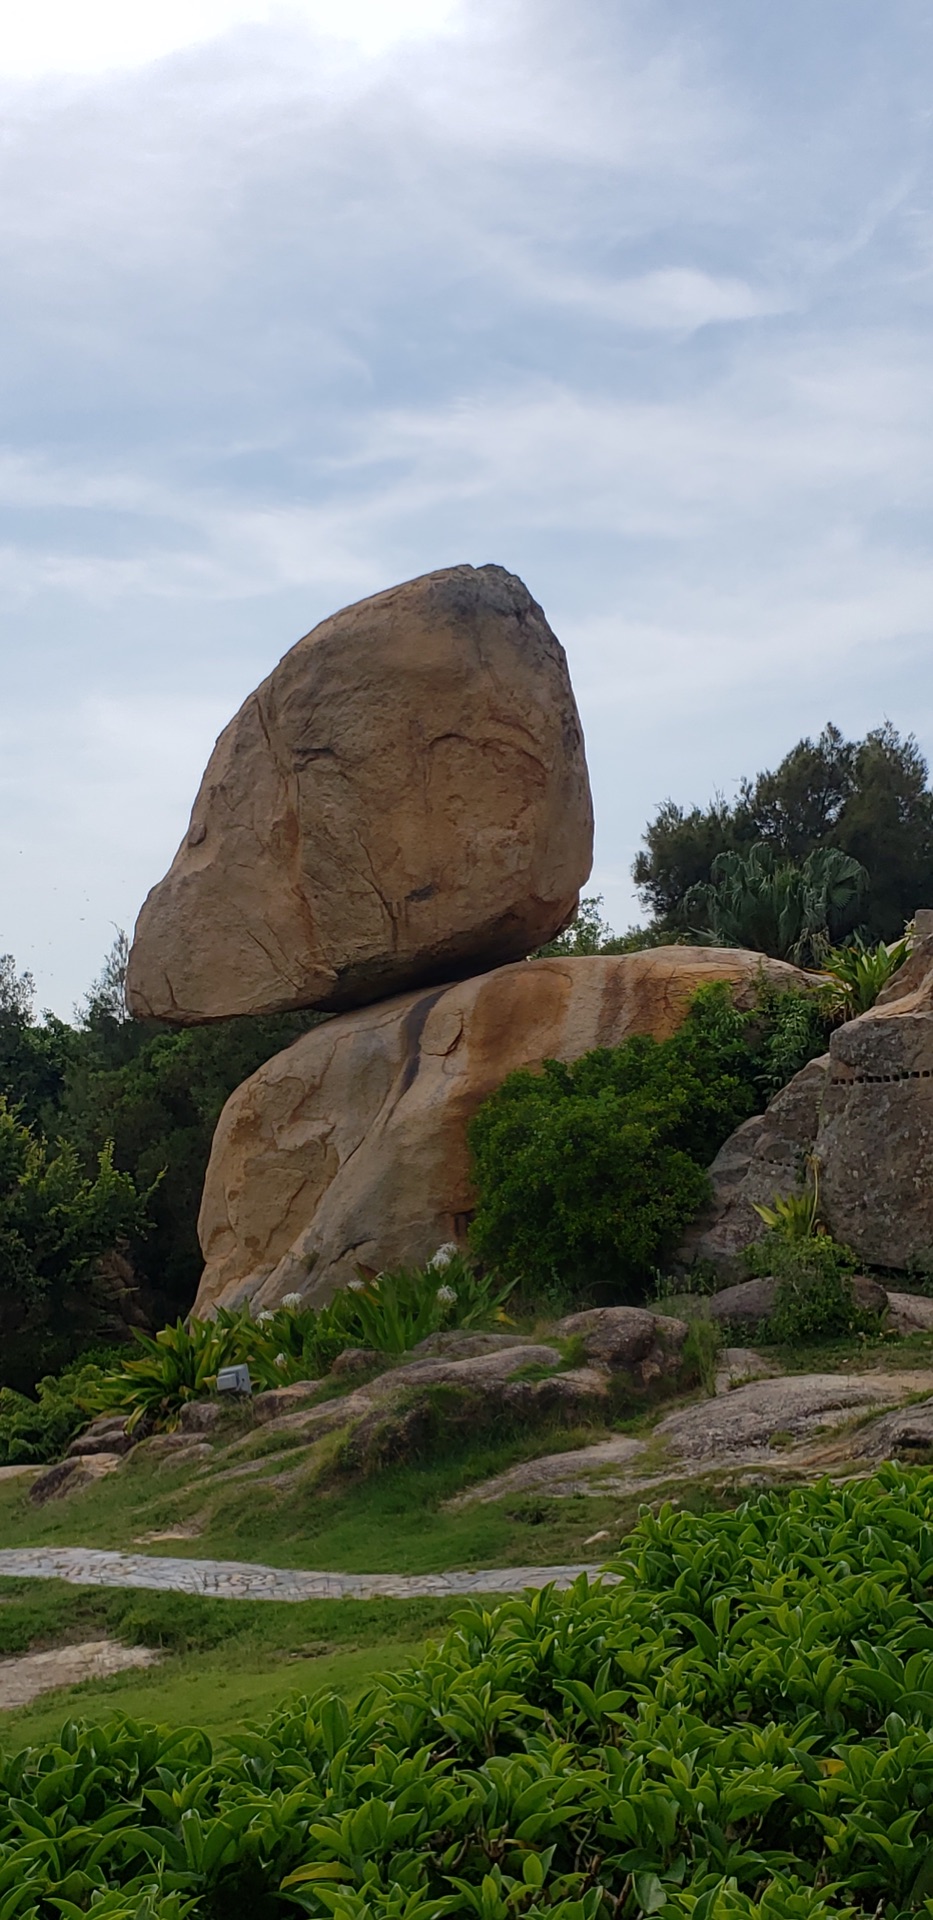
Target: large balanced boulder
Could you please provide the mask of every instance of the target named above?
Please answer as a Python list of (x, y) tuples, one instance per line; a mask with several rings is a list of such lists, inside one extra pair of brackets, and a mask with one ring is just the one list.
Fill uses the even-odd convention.
[(474, 1203), (469, 1174), (466, 1127), (482, 1101), (514, 1068), (539, 1066), (546, 1057), (570, 1062), (595, 1047), (616, 1045), (635, 1032), (665, 1038), (678, 1027), (698, 986), (720, 979), (733, 985), (740, 1005), (753, 1005), (760, 979), (791, 986), (805, 978), (791, 967), (746, 951), (674, 946), (621, 955), (558, 958), (520, 963), (442, 988), (410, 994), (321, 1023), (261, 1067), (228, 1100), (216, 1129), (198, 1224), (206, 1264), (194, 1312), (251, 1301), (258, 1307), (274, 1305), (292, 1290), (316, 1304), (353, 1279), (359, 1266), (375, 1270), (427, 1260), (441, 1243), (463, 1238)]
[(563, 650), (522, 581), (499, 566), (461, 566), (434, 572), (349, 607), (321, 623), (290, 650), (221, 734), (205, 773), (186, 836), (167, 876), (152, 890), (139, 916), (128, 969), (127, 998), (132, 1013), (185, 1025), (232, 1015), (311, 1007), (334, 1009), (369, 1003), (421, 984), (459, 977), (523, 957), (567, 924), (592, 864), (592, 810), (581, 729)]

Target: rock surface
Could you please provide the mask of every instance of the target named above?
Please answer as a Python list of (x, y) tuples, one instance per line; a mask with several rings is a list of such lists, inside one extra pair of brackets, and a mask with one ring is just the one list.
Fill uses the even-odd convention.
[(832, 1036), (828, 1075), (821, 1105), (816, 1145), (821, 1171), (821, 1205), (827, 1227), (869, 1264), (898, 1269), (933, 1256), (933, 941), (924, 941), (882, 1002), (872, 1012), (839, 1028)]
[(751, 952), (675, 946), (615, 956), (589, 956), (531, 961), (336, 1017), (312, 1030), (265, 1064), (230, 1097), (217, 1124), (198, 1222), (205, 1267), (194, 1311), (202, 1316), (219, 1305), (275, 1306), (291, 1290), (317, 1305), (365, 1267), (375, 1270), (426, 1261), (441, 1243), (463, 1238), (473, 1205), (465, 1129), (482, 1101), (514, 1067), (537, 1067), (547, 1057), (570, 1061), (596, 1046), (614, 1046), (636, 1032), (664, 1038), (677, 1028), (698, 985), (722, 979), (734, 986), (739, 1004), (753, 1005), (759, 976), (787, 986), (808, 978), (793, 968)]
[(33, 1652), (0, 1661), (0, 1711), (21, 1708), (45, 1692), (107, 1677), (130, 1669), (150, 1667), (157, 1664), (162, 1657), (159, 1651), (143, 1647), (128, 1647), (114, 1640), (100, 1640)]
[(834, 1030), (828, 1054), (810, 1063), (774, 1099), (764, 1114), (746, 1122), (727, 1141), (712, 1165), (714, 1204), (688, 1235), (678, 1255), (681, 1265), (709, 1259), (725, 1281), (741, 1278), (741, 1250), (765, 1232), (753, 1206), (800, 1188), (811, 1153), (819, 1164), (821, 1215), (829, 1231), (868, 1265), (901, 1271), (933, 1259), (933, 938), (924, 938), (871, 1011)]
[[(712, 1319), (751, 1330), (764, 1325), (773, 1311), (778, 1291), (778, 1283), (771, 1275), (748, 1280), (723, 1289), (709, 1298), (709, 1312)], [(857, 1306), (865, 1312), (882, 1316), (888, 1309), (888, 1295), (883, 1286), (869, 1276), (855, 1275), (851, 1284)]]
[(771, 1204), (776, 1194), (786, 1195), (802, 1185), (808, 1154), (813, 1150), (829, 1062), (828, 1054), (812, 1061), (775, 1096), (764, 1113), (748, 1119), (726, 1141), (710, 1167), (713, 1202), (688, 1233), (678, 1253), (678, 1264), (690, 1266), (694, 1261), (712, 1262), (723, 1281), (740, 1281), (745, 1275), (742, 1250), (762, 1236), (765, 1227), (755, 1211), (755, 1204)]
[(563, 1338), (575, 1338), (581, 1342), (587, 1361), (627, 1375), (635, 1388), (646, 1388), (663, 1378), (676, 1378), (683, 1366), (683, 1349), (688, 1336), (688, 1325), (681, 1320), (633, 1307), (588, 1309), (567, 1316), (558, 1323), (556, 1331)]
[(217, 741), (193, 809), (188, 833), (166, 878), (150, 894), (139, 916), (126, 983), (132, 1013), (187, 1024), (238, 1014), (306, 1007), (333, 1009), (372, 1002), (421, 983), (448, 979), (520, 958), (553, 936), (572, 915), (592, 857), (592, 808), (580, 725), (563, 650), (522, 582), (499, 566), (457, 566), (421, 577), (344, 609), (300, 639), (246, 703)]
[(41, 1505), (52, 1499), (57, 1499), (88, 1488), (120, 1466), (123, 1456), (114, 1451), (83, 1456), (71, 1456), (47, 1468), (30, 1485), (28, 1497), (32, 1504)]

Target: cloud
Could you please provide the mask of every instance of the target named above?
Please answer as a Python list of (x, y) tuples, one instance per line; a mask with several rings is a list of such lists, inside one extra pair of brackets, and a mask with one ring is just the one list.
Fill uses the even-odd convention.
[[(400, 33), (367, 49), (361, 0), (355, 46), (320, 31), (322, 15), (231, 3), (215, 13), (161, 14), (162, 57), (122, 70), (6, 82), (0, 161), (0, 228), (7, 266), (0, 324), (0, 589), (7, 609), (0, 868), (9, 929), (0, 944), (53, 955), (55, 1003), (67, 1009), (99, 962), (111, 920), (124, 922), (172, 853), (215, 730), (291, 641), (334, 607), (434, 565), (496, 559), (524, 573), (568, 647), (587, 728), (599, 818), (599, 874), (614, 919), (630, 917), (627, 866), (652, 805), (667, 792), (698, 798), (764, 763), (832, 713), (855, 729), (889, 714), (933, 744), (933, 718), (917, 681), (929, 642), (930, 255), (926, 22), (907, 5), (881, 18), (862, 0), (793, 1), (753, 20), (710, 1), (646, 1), (472, 0), (435, 16), (381, 12)], [(70, 928), (85, 893), (98, 946), (93, 962)]]

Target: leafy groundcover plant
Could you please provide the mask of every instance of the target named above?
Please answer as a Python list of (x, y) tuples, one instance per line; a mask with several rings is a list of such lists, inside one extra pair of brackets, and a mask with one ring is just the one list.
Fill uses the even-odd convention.
[(246, 1362), (255, 1387), (266, 1389), (326, 1374), (339, 1354), (349, 1347), (367, 1347), (394, 1358), (435, 1331), (494, 1325), (502, 1318), (502, 1304), (512, 1287), (477, 1273), (453, 1243), (439, 1249), (425, 1268), (393, 1271), (357, 1279), (321, 1308), (303, 1307), (298, 1293), (287, 1295), (280, 1308), (261, 1310), (253, 1319), (248, 1308), (235, 1311), (220, 1309), (215, 1319), (180, 1321), (152, 1335), (137, 1333), (135, 1346), (105, 1373), (89, 1378), (82, 1399), (88, 1412), (125, 1411), (131, 1430), (144, 1423), (149, 1430), (173, 1428), (185, 1403), (210, 1396), (219, 1368)]
[(824, 1920), (841, 1915), (896, 1920), (933, 1913), (933, 1472), (887, 1467), (871, 1480), (756, 1496), (732, 1514), (643, 1516), (613, 1567), (619, 1582), (469, 1607), (444, 1643), (428, 1647), (420, 1665), (381, 1681), (351, 1710), (331, 1693), (288, 1703), (269, 1722), (214, 1751), (203, 1733), (115, 1721), (105, 1726), (66, 1725), (58, 1741), (0, 1761), (0, 1913), (4, 1920), (229, 1920), (306, 1914), (343, 1920), (431, 1920), (446, 1914), (488, 1920), (638, 1920)]

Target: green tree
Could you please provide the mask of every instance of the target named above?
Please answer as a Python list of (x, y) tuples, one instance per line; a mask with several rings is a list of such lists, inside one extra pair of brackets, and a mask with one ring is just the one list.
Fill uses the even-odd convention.
[(139, 1192), (129, 1175), (116, 1171), (108, 1146), (101, 1150), (92, 1176), (83, 1173), (74, 1147), (62, 1141), (53, 1149), (30, 1131), (0, 1097), (0, 1385), (28, 1391), (40, 1375), (58, 1370), (84, 1349), (126, 1332), (126, 1314), (120, 1310), (126, 1288), (119, 1261), (114, 1258), (124, 1238), (142, 1230), (147, 1196)]
[(29, 972), (18, 973), (13, 955), (0, 955), (0, 1092), (12, 1102), (28, 1125), (41, 1126), (44, 1115), (59, 1103), (70, 1064), (76, 1053), (76, 1035), (68, 1025), (47, 1012), (39, 1023), (34, 1016), (34, 982)]
[(796, 863), (761, 841), (744, 852), (734, 851), (719, 854), (713, 862), (710, 881), (690, 889), (684, 906), (694, 921), (694, 931), (703, 943), (724, 947), (744, 947), (805, 966), (818, 965), (835, 940), (839, 939), (868, 886), (867, 872), (857, 861), (833, 848), (820, 848)]
[(802, 739), (775, 769), (743, 782), (734, 806), (719, 796), (706, 808), (684, 809), (667, 800), (648, 826), (632, 873), (657, 927), (690, 938), (691, 910), (687, 900), (695, 888), (710, 883), (715, 859), (730, 852), (747, 852), (757, 842), (798, 866), (816, 851), (832, 848), (863, 865), (869, 878), (861, 899), (852, 901), (837, 938), (859, 929), (867, 942), (894, 940), (917, 907), (933, 900), (933, 798), (928, 785), (928, 766), (915, 740), (886, 723), (858, 741), (847, 741), (839, 729), (829, 723), (817, 740)]

